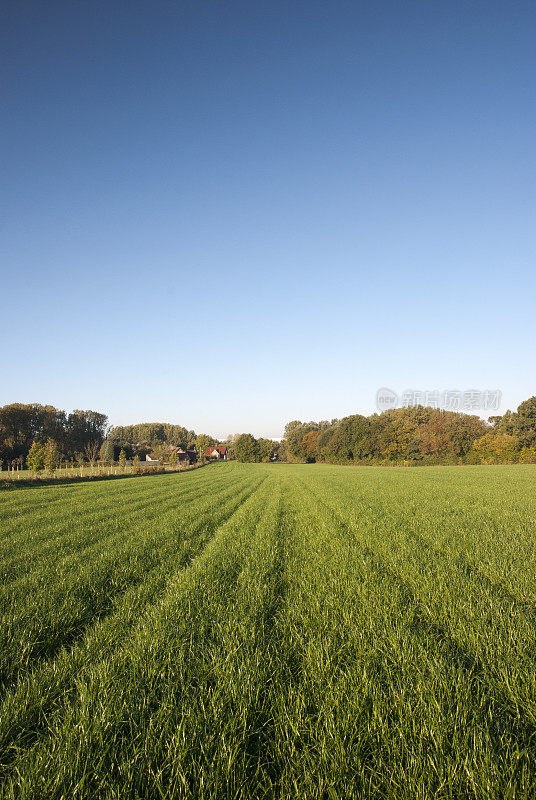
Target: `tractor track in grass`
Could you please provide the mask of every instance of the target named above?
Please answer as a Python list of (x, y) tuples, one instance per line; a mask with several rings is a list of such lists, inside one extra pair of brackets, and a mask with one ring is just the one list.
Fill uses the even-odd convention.
[[(85, 534), (78, 547), (78, 542), (73, 542), (70, 547), (57, 553), (61, 558), (62, 573), (67, 574), (78, 569), (81, 563), (91, 563), (91, 556), (100, 553), (104, 547), (108, 549), (115, 547), (117, 541), (128, 546), (128, 541), (133, 536), (123, 522), (135, 524), (137, 517), (153, 504), (145, 504), (132, 511), (121, 520), (121, 526), (114, 525), (113, 531), (109, 526), (113, 518), (109, 515), (103, 516), (100, 522), (109, 524), (100, 526), (98, 520), (92, 523), (93, 527)], [(30, 567), (34, 568), (33, 572), (38, 572), (38, 580), (42, 582), (55, 576), (58, 568), (57, 561), (49, 567), (48, 573), (41, 568), (42, 559), (46, 563), (58, 545), (57, 541), (44, 551), (37, 554), (33, 562), (24, 564), (22, 556), (16, 565), (7, 568), (2, 574), (4, 585), (0, 593), (0, 603), (3, 595), (12, 597), (19, 587), (25, 588), (32, 581), (33, 573), (29, 571)], [(159, 504), (152, 514), (143, 516), (143, 521), (145, 525), (176, 508), (176, 503), (170, 501), (163, 504)], [(63, 535), (60, 540), (67, 538)]]
[[(163, 506), (172, 508), (188, 498), (194, 492), (194, 488), (181, 486), (179, 491), (171, 495), (161, 487), (148, 493), (144, 493), (142, 497), (134, 502), (129, 502), (121, 497), (106, 497), (107, 505), (103, 508), (95, 509), (95, 501), (90, 506), (91, 511), (87, 512), (84, 507), (80, 507), (61, 523), (63, 529), (51, 537), (46, 525), (42, 524), (39, 534), (32, 539), (32, 552), (21, 552), (21, 546), (26, 550), (28, 542), (28, 531), (20, 529), (21, 521), (17, 513), (16, 529), (4, 533), (0, 545), (0, 574), (5, 582), (9, 575), (9, 570), (14, 570), (19, 565), (24, 568), (55, 550), (61, 542), (72, 537), (72, 526), (82, 517), (91, 530), (86, 534), (89, 541), (95, 534), (95, 529), (113, 517), (121, 520), (121, 529), (124, 529), (130, 520), (134, 520), (146, 509), (155, 508), (153, 518), (161, 513), (161, 507), (156, 501), (164, 497), (168, 502)], [(214, 487), (224, 486), (228, 483), (223, 475), (211, 475), (212, 480), (200, 487), (206, 491), (213, 491)], [(72, 552), (77, 552), (76, 541), (72, 547)], [(35, 516), (35, 510), (33, 506), (28, 512)], [(117, 503), (117, 499), (124, 499), (124, 503)], [(129, 510), (125, 514), (122, 504)]]
[[(5, 663), (0, 669), (0, 691), (4, 691), (16, 682), (20, 676), (32, 670), (35, 663), (44, 660), (53, 660), (59, 650), (72, 648), (79, 639), (85, 635), (88, 629), (101, 622), (114, 612), (123, 595), (132, 587), (142, 583), (153, 570), (162, 568), (159, 552), (154, 553), (153, 543), (149, 541), (148, 554), (152, 554), (152, 561), (147, 561), (147, 569), (122, 576), (123, 580), (115, 585), (111, 582), (116, 564), (115, 560), (110, 563), (110, 572), (100, 572), (98, 583), (72, 587), (76, 598), (82, 601), (80, 613), (70, 619), (68, 626), (64, 617), (60, 617), (47, 628), (39, 631), (41, 638), (30, 646), (23, 664), (11, 666)], [(171, 560), (179, 556), (177, 563), (181, 569), (188, 565), (198, 552), (198, 547), (204, 546), (217, 529), (238, 510), (263, 483), (262, 479), (251, 488), (247, 488), (237, 495), (234, 487), (224, 494), (220, 501), (229, 496), (237, 499), (231, 504), (228, 516), (221, 516), (221, 512), (207, 522), (206, 516), (194, 527), (187, 537), (195, 543), (181, 554), (179, 548), (166, 557)], [(200, 536), (205, 531), (205, 536)]]
[[(115, 492), (106, 493), (105, 489), (93, 496), (89, 495), (86, 502), (75, 506), (71, 504), (63, 505), (64, 513), (57, 515), (55, 507), (47, 514), (40, 514), (41, 508), (33, 506), (24, 507), (33, 525), (27, 526), (21, 517), (20, 500), (18, 506), (6, 525), (4, 523), (2, 537), (0, 541), (0, 572), (9, 559), (21, 556), (21, 546), (26, 550), (30, 541), (32, 549), (31, 554), (37, 557), (41, 556), (41, 548), (51, 550), (64, 540), (69, 540), (74, 529), (82, 518), (92, 530), (113, 518), (121, 521), (119, 526), (123, 528), (145, 510), (154, 508), (157, 516), (159, 500), (165, 500), (170, 508), (202, 490), (209, 492), (216, 487), (228, 485), (225, 475), (207, 471), (203, 476), (206, 482), (197, 487), (184, 483), (181, 478), (176, 491), (171, 492), (169, 482), (167, 486), (155, 482), (136, 493), (119, 491), (120, 487), (115, 486)], [(57, 532), (50, 529), (47, 525), (52, 519), (58, 528)], [(176, 474), (161, 477), (169, 479), (177, 479)], [(78, 498), (68, 498), (73, 501)]]
[[(489, 671), (478, 657), (469, 651), (448, 632), (445, 626), (432, 617), (423, 600), (416, 596), (410, 584), (380, 556), (369, 547), (356, 539), (347, 523), (331, 505), (320, 499), (314, 490), (302, 482), (304, 487), (318, 504), (331, 516), (336, 526), (344, 536), (352, 535), (352, 544), (358, 548), (371, 571), (382, 579), (400, 598), (400, 604), (408, 616), (409, 622), (408, 631), (422, 642), (426, 650), (437, 651), (447, 665), (453, 664), (465, 674), (475, 701), (475, 707), (480, 709), (482, 719), (489, 721), (488, 730), (499, 752), (505, 741), (509, 741), (512, 747), (525, 754), (529, 753), (536, 739), (536, 725), (530, 716), (525, 714), (519, 706), (513, 707), (512, 702), (503, 687), (492, 682)], [(484, 701), (482, 689), (486, 687)]]
[[(240, 506), (219, 527), (217, 533), (187, 569), (169, 579), (165, 592), (156, 599), (134, 629), (131, 637), (105, 659), (82, 665), (69, 690), (68, 677), (50, 699), (48, 714), (41, 706), (22, 720), (22, 728), (13, 719), (8, 726), (8, 739), (0, 757), (7, 786), (13, 787), (19, 769), (23, 768), (21, 760), (40, 752), (35, 746), (46, 750), (48, 741), (52, 738), (50, 754), (54, 754), (59, 742), (55, 737), (60, 734), (64, 710), (71, 718), (84, 710), (84, 697), (101, 672), (121, 703), (135, 701), (130, 707), (135, 718), (145, 719), (147, 714), (157, 713), (161, 703), (168, 701), (171, 692), (172, 703), (167, 724), (172, 727), (190, 716), (190, 698), (192, 694), (203, 707), (218, 688), (210, 666), (210, 654), (214, 647), (221, 648), (221, 624), (228, 619), (233, 625), (241, 620), (231, 613), (235, 605), (234, 595), (239, 581), (245, 589), (243, 570), (249, 546), (255, 535), (255, 519), (253, 509), (260, 504), (268, 505), (267, 491), (263, 490), (263, 499), (257, 500), (258, 490), (264, 481), (260, 481)], [(130, 700), (130, 682), (140, 669), (151, 685), (149, 694), (137, 694)], [(133, 735), (122, 724), (113, 734), (114, 739), (125, 747), (130, 746)], [(85, 781), (87, 796), (102, 797), (102, 787), (94, 786), (92, 776)], [(160, 768), (158, 782), (166, 779), (166, 768)], [(264, 526), (264, 515), (257, 512), (259, 529)], [(136, 775), (136, 781), (146, 784), (148, 777)], [(196, 782), (186, 774), (185, 780), (190, 781), (194, 793)], [(97, 758), (100, 763), (106, 763), (111, 754)], [(154, 796), (151, 791), (144, 789), (140, 796)], [(207, 597), (219, 598), (217, 604), (207, 602)], [(174, 679), (171, 683), (166, 675), (171, 670)], [(14, 741), (13, 730), (17, 728), (19, 733)], [(102, 767), (107, 774), (110, 765)], [(166, 658), (160, 666), (158, 658)], [(238, 548), (235, 541), (243, 542)], [(248, 523), (243, 531), (244, 520)]]
[(263, 779), (268, 781), (274, 792), (280, 784), (281, 776), (284, 766), (274, 753), (274, 742), (276, 735), (276, 723), (274, 717), (274, 686), (280, 688), (282, 680), (286, 685), (296, 679), (296, 666), (289, 658), (289, 647), (283, 635), (282, 625), (288, 594), (287, 553), (288, 543), (287, 525), (282, 523), (289, 513), (285, 505), (285, 493), (280, 498), (274, 529), (274, 556), (272, 565), (265, 575), (265, 582), (269, 588), (265, 593), (261, 608), (255, 622), (254, 637), (255, 647), (265, 653), (267, 680), (261, 687), (256, 706), (249, 712), (249, 730), (244, 750), (247, 758), (263, 773)]
[[(56, 514), (58, 505), (62, 508), (70, 501), (75, 501), (77, 512), (89, 518), (91, 510), (95, 508), (95, 500), (107, 497), (114, 500), (115, 508), (123, 510), (123, 506), (128, 506), (130, 497), (139, 496), (140, 492), (134, 492), (128, 483), (119, 479), (113, 483), (90, 484), (67, 487), (31, 487), (32, 494), (29, 498), (25, 496), (26, 505), (21, 507), (21, 496), (17, 493), (10, 498), (12, 502), (6, 501), (5, 496), (0, 495), (1, 502), (0, 507), (1, 511), (0, 522), (5, 517), (9, 521), (15, 512), (17, 519), (17, 528), (3, 538), (8, 542), (11, 535), (17, 535), (20, 523), (39, 514), (45, 519), (54, 519), (61, 515)], [(162, 485), (156, 480), (148, 484), (143, 484), (143, 498), (150, 499), (167, 493)], [(171, 479), (177, 476), (168, 474), (155, 477)], [(44, 494), (48, 495), (47, 499), (43, 499)], [(182, 490), (186, 490), (186, 486), (181, 486)], [(61, 494), (57, 489), (64, 489)]]
[[(263, 520), (251, 537), (250, 551), (245, 560), (258, 565), (251, 575), (244, 577), (241, 559), (231, 559), (219, 572), (214, 585), (225, 599), (220, 612), (230, 604), (228, 613), (231, 629), (243, 613), (250, 621), (250, 625), (240, 633), (237, 642), (237, 660), (247, 674), (248, 692), (239, 709), (243, 722), (237, 759), (247, 767), (247, 779), (237, 785), (232, 772), (218, 785), (222, 796), (246, 799), (279, 796), (283, 775), (289, 764), (279, 750), (278, 721), (277, 714), (278, 698), (299, 685), (302, 674), (301, 658), (287, 634), (286, 623), (290, 577), (288, 573), (289, 539), (293, 531), (294, 514), (287, 500), (287, 490), (278, 483), (274, 485)], [(223, 647), (220, 615), (216, 614), (193, 634), (187, 671), (191, 675), (198, 674), (204, 648)], [(218, 673), (206, 675), (196, 688), (201, 695), (209, 697), (219, 692)], [(192, 797), (197, 797), (196, 771), (184, 765), (183, 781)], [(243, 598), (250, 580), (255, 603), (252, 608)], [(188, 695), (180, 700), (189, 705)], [(236, 700), (228, 698), (233, 709)]]
[[(102, 660), (103, 653), (99, 645), (99, 627), (103, 630), (104, 636), (108, 638), (114, 625), (114, 617), (118, 617), (121, 629), (116, 648), (150, 615), (161, 611), (162, 602), (181, 574), (188, 569), (194, 560), (199, 558), (220, 529), (229, 523), (235, 515), (258, 491), (264, 482), (263, 478), (237, 497), (237, 502), (230, 511), (220, 518), (208, 537), (204, 537), (197, 548), (190, 552), (178, 569), (171, 567), (161, 580), (156, 580), (152, 592), (144, 596), (144, 583), (129, 588), (125, 595), (130, 603), (135, 602), (136, 589), (140, 590), (141, 602), (134, 613), (126, 621), (119, 609), (82, 633), (74, 642), (72, 648), (61, 647), (54, 655), (64, 654), (66, 674), (53, 689), (48, 688), (45, 702), (25, 707), (24, 698), (32, 698), (31, 684), (54, 677), (54, 657), (49, 658), (46, 663), (38, 663), (32, 672), (24, 676), (18, 676), (16, 682), (11, 684), (1, 701), (0, 718), (4, 717), (6, 704), (11, 705), (11, 718), (4, 730), (5, 721), (0, 729), (0, 776), (4, 775), (17, 760), (22, 750), (30, 747), (41, 739), (49, 727), (49, 713), (59, 714), (75, 688), (79, 671)], [(89, 633), (97, 645), (91, 653), (87, 653), (80, 639)], [(237, 579), (240, 568), (236, 564), (230, 566), (225, 575), (226, 580), (233, 576)], [(77, 658), (77, 670), (69, 671), (69, 663)], [(199, 530), (206, 528), (206, 523), (200, 523)], [(152, 570), (153, 577), (157, 575), (159, 568)]]
[(432, 558), (437, 559), (447, 567), (455, 570), (472, 586), (479, 590), (483, 588), (492, 597), (502, 605), (505, 613), (509, 615), (513, 612), (520, 612), (534, 628), (536, 626), (536, 605), (531, 601), (521, 599), (509, 591), (504, 585), (492, 580), (488, 575), (481, 571), (479, 567), (462, 556), (455, 558), (442, 548), (436, 548), (416, 532), (408, 528), (406, 532), (423, 550), (430, 554)]
[[(109, 507), (106, 513), (100, 512), (98, 522), (103, 523), (102, 530), (92, 521), (93, 527), (88, 534), (83, 534), (81, 538), (81, 547), (77, 546), (77, 541), (72, 541), (67, 552), (60, 551), (62, 573), (67, 575), (72, 564), (72, 571), (78, 570), (83, 557), (86, 564), (90, 555), (94, 553), (98, 556), (105, 544), (108, 550), (117, 540), (129, 549), (136, 533), (130, 530), (140, 516), (144, 527), (155, 520), (187, 504), (192, 499), (191, 494), (167, 497), (166, 502), (154, 502), (160, 499), (161, 492), (149, 500), (130, 508), (129, 513), (120, 517), (121, 525), (114, 522), (117, 514), (116, 510)], [(2, 596), (7, 597), (11, 600), (14, 596), (17, 586), (34, 588), (32, 583), (33, 579), (32, 572), (24, 575), (14, 575), (11, 580), (4, 580), (4, 585), (0, 590), (0, 610), (2, 606)], [(40, 568), (38, 575), (39, 582), (43, 582), (46, 577), (58, 580), (58, 552), (54, 561), (49, 567), (47, 572)], [(47, 553), (38, 552), (36, 559), (37, 562), (53, 552), (59, 542), (73, 535), (66, 531), (61, 537), (55, 537)], [(230, 492), (228, 481), (221, 481), (214, 485), (223, 490), (222, 494), (225, 498)], [(210, 508), (213, 501), (213, 494), (207, 496), (207, 508)], [(147, 515), (147, 509), (151, 509), (151, 513)], [(208, 489), (215, 489), (211, 484)], [(83, 516), (84, 523), (88, 518)], [(113, 530), (109, 529), (113, 523)]]

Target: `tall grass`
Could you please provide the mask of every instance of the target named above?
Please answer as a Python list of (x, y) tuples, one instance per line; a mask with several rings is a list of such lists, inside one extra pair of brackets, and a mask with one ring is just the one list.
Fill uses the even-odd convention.
[(148, 483), (132, 481), (25, 489), (1, 497), (0, 571), (7, 585), (0, 591), (1, 631), (0, 771), (4, 798), (292, 798), (531, 798), (536, 796), (536, 597), (534, 577), (535, 466), (392, 470), (293, 465), (243, 465), (231, 463), (192, 473), (161, 476)]

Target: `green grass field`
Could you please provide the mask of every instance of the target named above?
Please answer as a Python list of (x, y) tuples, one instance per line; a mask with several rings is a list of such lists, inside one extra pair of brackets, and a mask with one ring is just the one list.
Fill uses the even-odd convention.
[(0, 495), (0, 686), (0, 767), (3, 798), (342, 798), (534, 798), (536, 794), (536, 467), (357, 468), (227, 463), (188, 473), (140, 479), (5, 490)]

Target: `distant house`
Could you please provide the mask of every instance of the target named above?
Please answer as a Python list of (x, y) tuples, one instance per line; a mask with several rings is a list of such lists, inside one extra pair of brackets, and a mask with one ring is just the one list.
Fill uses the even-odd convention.
[[(170, 455), (173, 454), (176, 456), (176, 463), (187, 465), (197, 463), (198, 455), (196, 449), (185, 450), (176, 446), (170, 446), (169, 449)], [(160, 466), (162, 462), (157, 458), (147, 454), (146, 457), (146, 463), (150, 464), (153, 466)], [(166, 464), (170, 459), (166, 458)]]
[(216, 460), (228, 460), (228, 448), (225, 446), (210, 446), (205, 448), (205, 457)]
[(193, 464), (197, 462), (197, 451), (195, 448), (186, 450), (186, 452), (182, 447), (171, 446), (170, 451), (176, 454), (179, 464)]
[(169, 448), (170, 455), (174, 455), (176, 458), (179, 464), (185, 463), (189, 463), (187, 455), (185, 450), (180, 447), (174, 446), (172, 444)]
[(191, 465), (197, 462), (198, 458), (198, 454), (196, 449), (190, 449), (192, 450), (187, 450), (185, 455)]

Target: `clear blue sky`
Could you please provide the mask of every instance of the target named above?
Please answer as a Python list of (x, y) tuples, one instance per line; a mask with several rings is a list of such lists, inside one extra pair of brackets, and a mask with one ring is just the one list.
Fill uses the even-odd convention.
[(3, 115), (1, 157), (2, 376), (0, 402), (39, 402), (104, 411), (114, 424), (166, 420), (221, 437), (238, 431), (279, 437), (286, 420), (321, 419), (374, 411), (375, 389), (502, 389), (503, 411), (536, 393), (535, 74), (535, 19), (532, 2), (375, 0), (239, 1), (5, 0), (0, 11)]

